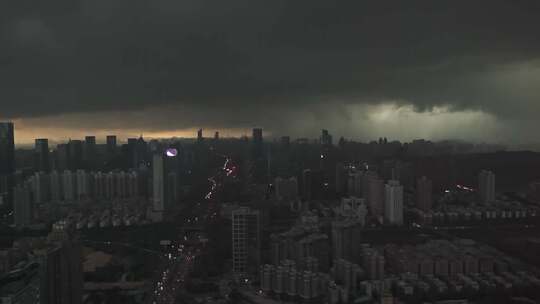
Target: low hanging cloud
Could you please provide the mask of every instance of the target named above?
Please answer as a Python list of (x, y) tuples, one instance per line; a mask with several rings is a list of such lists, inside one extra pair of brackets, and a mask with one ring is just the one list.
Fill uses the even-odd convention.
[[(413, 133), (422, 130), (420, 123), (409, 123), (402, 109), (428, 117), (443, 108), (452, 118), (445, 123), (439, 120), (437, 137), (473, 138), (496, 138), (497, 129), (505, 131), (509, 138), (532, 126), (540, 127), (536, 120), (540, 107), (540, 44), (538, 37), (540, 5), (535, 0), (447, 1), (329, 1), (241, 0), (237, 1), (193, 0), (178, 1), (168, 0), (63, 0), (46, 3), (41, 1), (25, 0), (0, 4), (0, 118), (19, 120), (27, 130), (53, 121), (58, 127), (75, 130), (120, 129), (157, 132), (202, 127), (221, 129), (244, 129), (260, 125), (273, 134), (285, 133), (311, 135), (322, 127), (334, 129), (347, 136), (365, 137), (372, 133), (392, 133), (408, 139), (404, 132), (393, 131), (391, 123), (378, 124), (365, 113), (386, 107)], [(474, 112), (491, 122), (487, 132), (449, 127), (458, 117), (469, 117)], [(471, 128), (484, 128), (482, 120), (471, 119)], [(520, 141), (532, 141), (535, 134), (519, 134)]]

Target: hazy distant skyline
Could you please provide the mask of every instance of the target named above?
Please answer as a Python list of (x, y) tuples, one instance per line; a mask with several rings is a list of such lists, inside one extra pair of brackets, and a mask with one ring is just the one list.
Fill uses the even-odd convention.
[(30, 0), (0, 4), (0, 120), (14, 120), (17, 143), (28, 143), (38, 136), (54, 139), (80, 138), (87, 134), (117, 134), (121, 137), (143, 134), (184, 136), (199, 128), (235, 135), (248, 134), (251, 127), (262, 127), (272, 136), (317, 137), (323, 127), (335, 135), (358, 140), (367, 140), (383, 136), (404, 141), (416, 138), (441, 139), (461, 139), (470, 141), (514, 144), (539, 142), (536, 130), (540, 129), (540, 41), (538, 37), (540, 3), (534, 0), (448, 1), (325, 1), (245, 0), (230, 2), (211, 0), (172, 1), (168, 0), (64, 0), (48, 2)]

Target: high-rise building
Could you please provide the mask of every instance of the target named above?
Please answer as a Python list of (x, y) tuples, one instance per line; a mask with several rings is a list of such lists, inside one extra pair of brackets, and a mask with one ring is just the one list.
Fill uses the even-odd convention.
[(126, 193), (128, 197), (133, 198), (137, 197), (140, 195), (139, 190), (139, 177), (136, 171), (132, 171), (127, 174), (126, 181)]
[(260, 237), (260, 215), (258, 210), (253, 210), (247, 207), (242, 207), (232, 212), (232, 247), (233, 271), (238, 275), (244, 275), (254, 273), (259, 269), (260, 259), (261, 240)]
[(32, 211), (31, 190), (30, 186), (26, 182), (15, 187), (13, 192), (14, 196), (14, 223), (17, 228), (22, 228), (26, 227), (30, 225), (32, 220)]
[(55, 165), (54, 169), (60, 172), (70, 168), (70, 163), (69, 165), (70, 157), (70, 150), (68, 144), (58, 144), (55, 153)]
[(80, 140), (70, 140), (68, 144), (69, 155), (68, 164), (68, 169), (71, 170), (75, 171), (75, 170), (83, 168), (83, 142)]
[(479, 175), (478, 180), (479, 178), (479, 194), (481, 202), (486, 203), (495, 201), (495, 174), (491, 171), (486, 170), (482, 170)]
[(341, 162), (336, 163), (335, 172), (335, 189), (338, 196), (343, 196), (347, 194), (348, 182), (348, 177), (350, 170), (348, 170), (348, 166), (345, 166), (345, 164)]
[(84, 141), (83, 158), (84, 161), (87, 169), (94, 169), (96, 165), (97, 159), (96, 141), (96, 137), (94, 136), (86, 136)]
[(136, 169), (140, 167), (140, 165), (145, 165), (147, 161), (147, 148), (149, 147), (141, 135), (139, 138), (128, 138), (128, 141), (126, 149), (128, 164), (130, 168)]
[(40, 139), (35, 139), (35, 170), (38, 171), (49, 172), (50, 168), (49, 151), (48, 143), (48, 139), (44, 138), (38, 138)]
[(307, 169), (303, 171), (302, 178), (302, 197), (306, 200), (313, 200), (322, 199), (328, 191), (327, 185), (324, 180), (323, 171)]
[(141, 135), (138, 139), (136, 153), (136, 164), (135, 169), (144, 168), (148, 167), (149, 165), (149, 145), (144, 139)]
[(368, 187), (366, 191), (367, 193), (367, 199), (371, 215), (379, 218), (383, 216), (384, 212), (384, 181), (374, 176), (370, 176), (366, 178)]
[[(370, 187), (369, 189), (370, 181), (373, 179), (378, 179), (378, 174), (374, 171), (361, 171), (360, 174), (361, 192), (360, 190), (361, 195), (360, 196), (368, 200), (369, 203), (369, 193)], [(358, 190), (357, 188), (356, 191)]]
[(94, 198), (99, 199), (103, 199), (105, 196), (105, 175), (101, 172), (95, 172), (91, 175), (93, 175), (93, 192)]
[(90, 195), (90, 182), (88, 173), (87, 173), (83, 170), (80, 169), (76, 171), (76, 196), (77, 200), (81, 200), (89, 197)]
[(110, 173), (105, 174), (104, 179), (104, 189), (103, 187), (104, 193), (104, 198), (110, 200), (114, 198), (116, 194), (115, 191), (115, 180), (114, 173), (112, 172), (108, 172)]
[(166, 206), (170, 206), (177, 202), (179, 197), (179, 187), (178, 174), (175, 172), (168, 172), (167, 175), (167, 181), (165, 189), (166, 189), (166, 197), (165, 204)]
[(115, 173), (115, 185), (116, 189), (115, 193), (117, 198), (126, 198), (127, 194), (126, 183), (126, 179), (127, 181), (126, 175), (124, 171), (120, 171), (120, 172)]
[(40, 303), (53, 304), (82, 304), (83, 288), (82, 246), (76, 240), (72, 240), (66, 230), (66, 223), (60, 222), (54, 224), (51, 232), (48, 237), (49, 244), (44, 248), (35, 251), (37, 257), (40, 261), (41, 269)]
[(328, 130), (324, 129), (323, 129), (321, 134), (320, 141), (321, 145), (330, 146), (331, 146), (333, 142), (332, 139), (332, 135), (330, 135)]
[(365, 270), (368, 279), (373, 280), (382, 280), (385, 276), (385, 258), (382, 252), (379, 252), (377, 249), (369, 247), (369, 245), (363, 245), (360, 251), (360, 255), (362, 260), (362, 266)]
[(14, 149), (14, 127), (13, 123), (9, 122), (0, 122), (0, 175), (11, 175), (15, 172)]
[(403, 225), (403, 188), (397, 180), (390, 180), (385, 186), (385, 204), (384, 209), (385, 219), (385, 223), (391, 225)]
[(161, 221), (163, 218), (163, 213), (165, 210), (165, 172), (163, 155), (160, 153), (154, 153), (152, 161), (152, 180), (153, 198), (152, 202), (154, 219), (156, 221)]
[(10, 122), (0, 122), (0, 202), (6, 202), (11, 204), (12, 200), (13, 180), (13, 175), (15, 171), (14, 147), (14, 125)]
[(363, 177), (363, 172), (357, 171), (353, 171), (351, 172), (347, 172), (346, 174), (347, 182), (346, 187), (347, 191), (346, 192), (349, 196), (367, 197), (367, 195), (363, 196), (363, 183), (362, 185)]
[(341, 201), (340, 207), (336, 210), (338, 215), (344, 218), (353, 218), (359, 220), (363, 227), (365, 225), (365, 221), (368, 211), (367, 206), (365, 202), (365, 199), (352, 196), (348, 197), (343, 197)]
[(117, 139), (116, 135), (109, 135), (107, 136), (106, 137), (106, 147), (107, 155), (110, 157), (116, 154), (117, 146)]
[(199, 129), (197, 132), (197, 140), (198, 142), (202, 142), (204, 140), (203, 133), (203, 129)]
[(50, 173), (49, 177), (50, 181), (50, 187), (51, 201), (54, 202), (58, 202), (62, 200), (63, 198), (63, 182), (61, 179), (61, 174), (58, 174), (58, 171), (55, 170)]
[(421, 210), (425, 212), (430, 211), (432, 208), (432, 181), (424, 176), (417, 180), (416, 195), (416, 207)]
[(127, 150), (126, 148), (127, 155), (124, 156), (128, 158), (128, 164), (130, 168), (135, 168), (138, 166), (138, 162), (137, 143), (138, 142), (137, 138), (128, 138), (127, 141)]
[(43, 172), (36, 172), (32, 178), (33, 180), (33, 198), (35, 203), (38, 204), (44, 203), (49, 201), (50, 197), (50, 179), (49, 175)]
[(412, 162), (398, 162), (396, 165), (396, 174), (398, 175), (399, 179), (398, 179), (405, 189), (412, 189), (414, 186), (415, 181), (414, 174), (414, 168)]
[(76, 185), (76, 176), (71, 171), (67, 170), (65, 170), (62, 175), (62, 181), (63, 197), (65, 201), (69, 201), (70, 202), (74, 200), (75, 199)]
[(262, 157), (264, 148), (263, 147), (263, 129), (261, 128), (254, 128), (252, 131), (252, 155), (254, 159), (257, 159)]
[(333, 260), (343, 258), (351, 261), (355, 261), (359, 256), (360, 251), (362, 224), (358, 219), (347, 219), (332, 222), (332, 256)]

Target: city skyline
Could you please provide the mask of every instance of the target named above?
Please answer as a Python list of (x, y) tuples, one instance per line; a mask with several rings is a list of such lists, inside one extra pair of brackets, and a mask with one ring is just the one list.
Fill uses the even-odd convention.
[(5, 47), (0, 50), (0, 58), (5, 58), (0, 74), (5, 87), (0, 93), (0, 120), (14, 120), (28, 139), (40, 129), (50, 129), (50, 137), (65, 138), (83, 132), (97, 133), (115, 129), (138, 133), (180, 132), (196, 128), (227, 130), (252, 128), (255, 123), (271, 134), (289, 134), (296, 137), (312, 137), (322, 125), (347, 138), (364, 139), (372, 135), (407, 140), (414, 136), (437, 140), (447, 138), (515, 144), (539, 142), (531, 130), (540, 127), (536, 114), (540, 112), (537, 86), (540, 80), (540, 60), (536, 29), (540, 26), (537, 16), (540, 8), (536, 1), (480, 1), (469, 3), (412, 1), (397, 4), (391, 1), (348, 2), (331, 5), (322, 1), (291, 3), (287, 1), (245, 1), (234, 5), (217, 1), (185, 1), (178, 3), (163, 0), (133, 3), (125, 0), (88, 2), (80, 1), (34, 5), (28, 13), (23, 3), (2, 7), (0, 39)]
[[(34, 147), (36, 144), (36, 140), (45, 139), (49, 141), (51, 150), (57, 145), (70, 142), (72, 140), (83, 140), (89, 136), (95, 138), (96, 144), (106, 144), (108, 136), (113, 136), (117, 138), (119, 144), (126, 144), (130, 139), (142, 137), (149, 140), (194, 140), (198, 138), (198, 132), (202, 132), (204, 138), (210, 139), (215, 138), (217, 132), (219, 139), (239, 139), (252, 137), (253, 130), (258, 128), (228, 129), (211, 129), (195, 128), (183, 130), (157, 132), (140, 130), (127, 132), (121, 129), (105, 130), (86, 130), (74, 132), (73, 130), (65, 130), (61, 132), (66, 136), (57, 137), (57, 133), (52, 132), (48, 129), (40, 128), (37, 133), (33, 133), (33, 127), (31, 133), (25, 132), (24, 126), (21, 132), (20, 126), (10, 120), (4, 121), (4, 123), (10, 123), (14, 125), (14, 144), (17, 149)], [(405, 138), (396, 138), (390, 137), (386, 134), (364, 136), (362, 137), (348, 137), (338, 134), (332, 133), (331, 136), (335, 136), (334, 145), (342, 138), (347, 141), (362, 143), (376, 142), (383, 138), (390, 142), (409, 143), (420, 140), (423, 141), (430, 141), (435, 143), (442, 142), (467, 143), (475, 145), (486, 145), (497, 146), (509, 150), (527, 150), (536, 151), (540, 150), (540, 143), (510, 143), (502, 141), (469, 140), (457, 138), (433, 138), (418, 136), (412, 136)], [(312, 134), (308, 136), (292, 136), (288, 133), (272, 134), (263, 128), (259, 128), (263, 131), (265, 139), (271, 141), (278, 141), (286, 137), (292, 140), (307, 140), (311, 142), (322, 142), (321, 136), (314, 131), (329, 132), (325, 129), (314, 129)]]
[(373, 0), (351, 1), (305, 0), (46, 0), (0, 1), (0, 303), (35, 304), (276, 304), (280, 303), (327, 304), (540, 304), (540, 65), (540, 0)]

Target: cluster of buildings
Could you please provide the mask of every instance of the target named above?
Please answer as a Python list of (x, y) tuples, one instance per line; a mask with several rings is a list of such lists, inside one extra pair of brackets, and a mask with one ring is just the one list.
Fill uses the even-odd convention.
[[(362, 237), (364, 230), (384, 228), (388, 231), (398, 231), (412, 221), (428, 225), (497, 219), (516, 219), (536, 217), (538, 209), (519, 202), (497, 199), (495, 189), (495, 173), (485, 170), (479, 173), (477, 190), (461, 186), (461, 190), (475, 197), (469, 204), (453, 204), (434, 198), (433, 181), (425, 176), (415, 177), (412, 163), (395, 160), (384, 160), (375, 165), (360, 161), (340, 163), (330, 132), (324, 129), (314, 148), (299, 139), (295, 158), (288, 136), (271, 147), (264, 144), (262, 129), (255, 128), (249, 145), (242, 139), (239, 153), (245, 171), (241, 172), (244, 184), (261, 186), (266, 200), (275, 199), (275, 206), (288, 206), (288, 213), (300, 216), (292, 226), (285, 219), (286, 229), (267, 226), (269, 214), (264, 204), (242, 202), (243, 207), (233, 207), (227, 213), (231, 220), (232, 273), (242, 282), (259, 281), (262, 294), (294, 301), (318, 301), (324, 298), (331, 303), (366, 302), (376, 299), (383, 301), (429, 294), (434, 296), (473, 294), (496, 288), (511, 290), (516, 286), (539, 286), (538, 274), (492, 248), (467, 241), (431, 241), (418, 245), (368, 244)], [(70, 238), (68, 231), (87, 228), (125, 226), (164, 221), (181, 199), (184, 181), (200, 180), (213, 182), (208, 201), (220, 200), (218, 190), (225, 183), (206, 176), (213, 150), (219, 135), (211, 142), (206, 142), (200, 129), (190, 151), (177, 144), (151, 142), (147, 144), (142, 138), (131, 139), (118, 150), (115, 136), (108, 136), (105, 145), (97, 145), (93, 136), (59, 145), (51, 152), (46, 138), (35, 141), (33, 172), (17, 180), (14, 167), (4, 166), (0, 167), (0, 200), (13, 202), (15, 226), (21, 228), (31, 226), (43, 206), (61, 206), (68, 209), (67, 215), (53, 225), (53, 230), (47, 239), (25, 251), (31, 258), (23, 263), (11, 257), (20, 250), (19, 245), (0, 254), (2, 272), (7, 283), (20, 282), (1, 292), (12, 297), (45, 297), (50, 293), (71, 303), (70, 297), (80, 296), (78, 264), (80, 249)], [(13, 124), (0, 124), (0, 163), (13, 164)], [(393, 153), (402, 148), (401, 144), (381, 138), (378, 143), (368, 145), (373, 153)], [(57, 271), (48, 267), (57, 268), (71, 283), (45, 286), (42, 280)], [(308, 162), (307, 155), (311, 148), (316, 150), (316, 160)], [(414, 142), (411, 147), (433, 147), (430, 142)], [(230, 176), (229, 159), (225, 155), (224, 175)], [(534, 198), (540, 188), (531, 183), (530, 196)], [(143, 209), (130, 203), (144, 199)], [(349, 145), (341, 138), (339, 147)], [(29, 283), (19, 288), (21, 280)], [(99, 204), (105, 202), (109, 207), (103, 208)], [(60, 266), (61, 259), (69, 261)]]
[(0, 300), (4, 303), (82, 303), (83, 289), (82, 247), (71, 235), (64, 222), (58, 222), (53, 225), (51, 232), (46, 238), (39, 238), (21, 239), (15, 242), (11, 248), (0, 251)]
[(125, 226), (136, 226), (150, 223), (148, 222), (147, 215), (149, 207), (147, 204), (134, 201), (123, 202), (115, 203), (114, 202), (111, 208), (92, 208), (75, 211), (70, 209), (70, 213), (61, 220), (65, 221), (70, 227), (79, 230), (97, 228), (101, 228)]
[(24, 152), (16, 171), (15, 164), (14, 123), (0, 123), (0, 203), (5, 202), (4, 206), (13, 206), (19, 213), (17, 226), (24, 226), (28, 224), (28, 211), (32, 205), (53, 202), (69, 203), (73, 202), (128, 199), (144, 196), (154, 204), (154, 220), (161, 220), (165, 211), (177, 201), (181, 192), (180, 175), (190, 171), (194, 160), (193, 151), (185, 152), (179, 161), (179, 145), (172, 149), (155, 140), (148, 143), (142, 138), (128, 138), (126, 143), (119, 146), (115, 135), (106, 136), (106, 144), (97, 144), (95, 136), (87, 136), (82, 140), (70, 140), (66, 143), (58, 144), (54, 150), (49, 147), (49, 140), (45, 138), (36, 139), (33, 151), (29, 154)]
[(106, 173), (98, 172), (87, 172), (80, 169), (75, 172), (67, 170), (61, 173), (54, 171), (49, 173), (37, 172), (22, 183), (15, 186), (13, 191), (14, 211), (14, 226), (21, 228), (31, 225), (39, 208), (61, 204), (74, 207), (89, 203), (93, 203), (122, 200), (127, 201), (147, 197), (148, 181), (147, 174), (136, 171), (125, 172), (120, 170)]
[(497, 201), (489, 204), (488, 206), (484, 205), (470, 205), (466, 206), (458, 205), (447, 205), (443, 208), (439, 208), (426, 212), (416, 209), (411, 209), (411, 217), (416, 219), (417, 222), (424, 225), (446, 225), (475, 224), (501, 222), (515, 223), (517, 221), (529, 222), (537, 218), (540, 213), (540, 208), (535, 206), (528, 206), (516, 201)]
[[(30, 168), (15, 172), (13, 123), (2, 123), (0, 135), (0, 193), (0, 202), (6, 202), (5, 206), (13, 206), (14, 225), (19, 228), (30, 227), (40, 216), (38, 210), (56, 208), (59, 204), (66, 208), (70, 206), (76, 207), (83, 204), (119, 201), (147, 200), (151, 206), (148, 216), (153, 222), (162, 221), (166, 213), (178, 203), (182, 192), (182, 181), (181, 174), (191, 173), (190, 165), (194, 162), (193, 155), (187, 153), (180, 159), (178, 146), (173, 147), (154, 141), (147, 143), (141, 138), (129, 138), (127, 142), (118, 149), (116, 135), (107, 136), (105, 145), (96, 144), (95, 136), (88, 136), (83, 140), (71, 140), (67, 143), (58, 145), (55, 150), (50, 150), (48, 140), (44, 138), (36, 139), (32, 156), (33, 162)], [(119, 222), (126, 225), (134, 220), (131, 218), (117, 219), (112, 214), (109, 223)], [(89, 226), (94, 226), (93, 216), (88, 216), (86, 220)], [(49, 215), (52, 211), (46, 210), (43, 214)], [(107, 172), (100, 169), (115, 168)], [(49, 217), (46, 221), (57, 220)]]
[(540, 287), (540, 273), (519, 261), (510, 257), (491, 247), (468, 240), (459, 239), (455, 241), (438, 240), (415, 246), (408, 246), (386, 245), (384, 249), (387, 265), (393, 274), (393, 283), (398, 286), (402, 295), (411, 295), (415, 293), (432, 293), (440, 295), (451, 294), (458, 295), (487, 293), (493, 292), (497, 289), (509, 291), (513, 289), (523, 287), (536, 288)]
[(312, 257), (305, 258), (300, 265), (293, 260), (286, 259), (276, 263), (262, 265), (259, 271), (261, 291), (269, 295), (274, 295), (292, 300), (320, 300), (325, 297), (331, 303), (346, 303), (365, 292), (369, 281), (375, 281), (384, 284), (385, 274), (385, 258), (379, 251), (366, 244), (358, 243), (358, 253), (353, 259), (338, 258), (332, 261), (331, 267), (319, 265), (318, 258)]
[(434, 240), (418, 245), (401, 245), (389, 244), (379, 247), (372, 247), (368, 244), (359, 243), (358, 250), (355, 254), (340, 258), (336, 254), (330, 268), (325, 269), (319, 265), (317, 257), (305, 258), (298, 263), (293, 259), (283, 259), (276, 263), (262, 265), (259, 272), (261, 292), (267, 295), (293, 301), (302, 300), (318, 300), (325, 298), (331, 303), (347, 303), (351, 300), (397, 298), (404, 300), (411, 299), (457, 297), (471, 297), (476, 295), (494, 293), (497, 289), (509, 292), (540, 287), (540, 273), (519, 261), (510, 257), (491, 247), (469, 240), (459, 239), (455, 241)]
[(420, 224), (427, 225), (451, 225), (472, 224), (493, 223), (497, 222), (504, 223), (529, 222), (534, 220), (540, 213), (540, 206), (534, 205), (534, 201), (528, 202), (518, 197), (518, 200), (502, 195), (496, 198), (495, 185), (495, 175), (492, 171), (482, 170), (478, 176), (478, 189), (457, 185), (455, 189), (445, 191), (440, 200), (437, 207), (422, 208), (421, 204), (408, 209), (410, 217)]
[(270, 236), (271, 246), (271, 260), (274, 265), (278, 265), (283, 261), (291, 261), (296, 265), (301, 266), (316, 265), (316, 269), (321, 269), (328, 270), (330, 266), (330, 260), (331, 248), (328, 235), (320, 231), (317, 216), (310, 213), (301, 217), (298, 223), (289, 230), (278, 234), (274, 234)]

